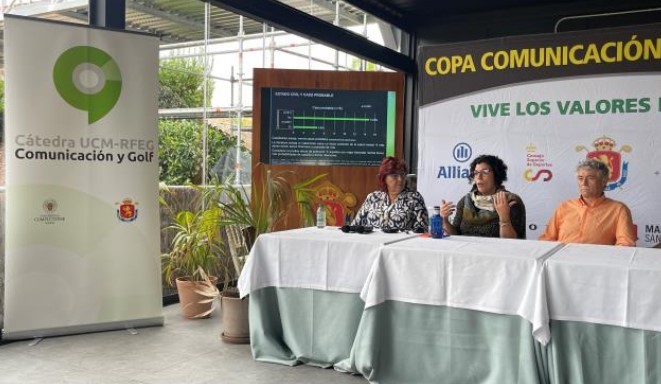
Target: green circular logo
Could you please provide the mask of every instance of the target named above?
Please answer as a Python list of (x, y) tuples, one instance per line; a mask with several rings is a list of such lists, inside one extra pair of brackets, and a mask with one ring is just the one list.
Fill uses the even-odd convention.
[(99, 120), (112, 110), (120, 96), (122, 84), (121, 75), (118, 65), (109, 54), (97, 48), (89, 46), (76, 46), (62, 53), (57, 60), (53, 69), (53, 78), (56, 89), (62, 98), (73, 107), (88, 112), (88, 122), (91, 124)]

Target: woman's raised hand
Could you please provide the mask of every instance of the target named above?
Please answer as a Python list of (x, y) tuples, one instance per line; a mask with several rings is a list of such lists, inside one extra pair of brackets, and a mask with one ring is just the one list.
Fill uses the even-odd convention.
[(455, 212), (456, 206), (453, 202), (447, 202), (443, 199), (442, 202), (440, 209), (441, 215), (444, 219), (445, 221), (451, 215)]
[(514, 203), (509, 203), (507, 199), (507, 195), (504, 191), (500, 191), (495, 194), (493, 198), (495, 208), (499, 216), (500, 223), (509, 222), (510, 220), (510, 206)]

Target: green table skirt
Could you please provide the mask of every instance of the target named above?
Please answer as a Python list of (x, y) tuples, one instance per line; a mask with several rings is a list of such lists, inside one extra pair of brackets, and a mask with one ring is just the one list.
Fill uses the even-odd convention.
[(461, 383), (528, 384), (545, 383), (543, 350), (532, 338), (530, 324), (522, 318), (446, 307), (390, 302), (365, 310), (364, 304), (357, 294), (270, 287), (251, 293), (250, 306), (251, 348), (255, 360), (289, 365), (308, 364), (361, 374), (374, 383)]
[(582, 322), (551, 321), (551, 342), (545, 347), (533, 340), (530, 323), (519, 317), (463, 309), (388, 301), (366, 310), (358, 294), (299, 289), (269, 287), (250, 293), (250, 325), (252, 354), (256, 360), (287, 365), (306, 364), (360, 374), (373, 383), (388, 384), (426, 383), (465, 384), (661, 384), (661, 333)]
[(495, 384), (530, 384), (547, 383), (545, 363), (545, 351), (532, 337), (530, 323), (517, 316), (502, 315), (455, 308), (388, 301), (380, 305), (367, 309), (363, 315), (349, 361), (342, 362), (343, 367), (361, 373), (373, 383), (445, 383), (468, 384), (472, 383)]
[(592, 323), (565, 321), (551, 321), (551, 340), (547, 347), (549, 364), (549, 375), (552, 384), (661, 384), (661, 333)]
[(332, 367), (335, 363), (348, 358), (364, 308), (364, 303), (357, 294), (322, 291), (307, 289), (280, 288), (268, 287), (250, 293), (250, 332), (252, 353), (255, 360), (290, 365), (306, 364), (322, 367)]

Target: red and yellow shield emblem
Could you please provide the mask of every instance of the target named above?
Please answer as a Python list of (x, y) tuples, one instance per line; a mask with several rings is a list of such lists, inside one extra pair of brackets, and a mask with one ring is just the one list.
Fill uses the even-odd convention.
[(622, 153), (628, 153), (632, 151), (631, 145), (622, 145), (619, 151), (615, 150), (616, 143), (614, 139), (606, 136), (602, 136), (593, 141), (594, 151), (589, 151), (584, 145), (579, 145), (575, 148), (578, 153), (583, 150), (587, 151), (586, 159), (595, 159), (605, 164), (609, 170), (609, 180), (605, 190), (608, 191), (622, 186), (627, 181), (628, 167), (628, 162), (622, 160)]
[(592, 151), (587, 154), (586, 159), (594, 159), (598, 160), (607, 165), (609, 169), (610, 173), (609, 178), (609, 182), (614, 182), (620, 180), (621, 168), (621, 162), (622, 158), (620, 153), (613, 151)]
[(124, 198), (121, 203), (118, 203), (119, 207), (117, 210), (117, 216), (120, 221), (126, 222), (130, 222), (136, 220), (138, 212), (137, 207), (136, 209), (137, 202), (135, 202), (129, 198)]

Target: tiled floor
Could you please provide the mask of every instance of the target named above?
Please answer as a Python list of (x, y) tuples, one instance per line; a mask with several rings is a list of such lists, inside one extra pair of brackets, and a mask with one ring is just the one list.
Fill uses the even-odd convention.
[(35, 344), (31, 341), (10, 342), (0, 345), (0, 383), (23, 384), (43, 383), (128, 384), (184, 383), (273, 384), (312, 384), (316, 383), (333, 384), (353, 384), (368, 383), (361, 376), (353, 376), (332, 370), (306, 366), (289, 367), (253, 361), (248, 345), (235, 345), (224, 343), (218, 338), (221, 328), (218, 311), (210, 319), (198, 320), (186, 320), (180, 317), (178, 303), (164, 308), (165, 323), (163, 327), (141, 328), (134, 335), (126, 331), (118, 331), (69, 336), (46, 338)]

